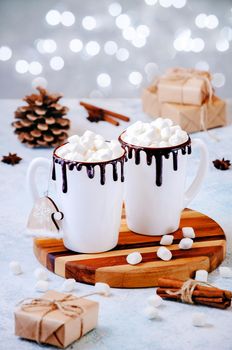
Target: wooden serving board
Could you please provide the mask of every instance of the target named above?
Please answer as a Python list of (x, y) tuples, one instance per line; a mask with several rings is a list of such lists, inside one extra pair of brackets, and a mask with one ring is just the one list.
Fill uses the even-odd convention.
[[(34, 239), (34, 252), (39, 261), (46, 267), (57, 275), (68, 278), (75, 278), (76, 281), (91, 284), (98, 282), (103, 282), (107, 283), (112, 287), (127, 288), (150, 287), (157, 285), (158, 278), (163, 277), (172, 277), (182, 279), (186, 279), (194, 276), (195, 271), (199, 269), (213, 270), (222, 262), (225, 257), (226, 247), (226, 240), (225, 235), (222, 229), (214, 220), (203, 214), (189, 209), (185, 209), (182, 214), (180, 227), (190, 226), (194, 228), (196, 235), (192, 249), (188, 250), (180, 250), (178, 244), (182, 236), (182, 232), (179, 228), (174, 234), (174, 241), (172, 245), (168, 247), (172, 252), (173, 256), (171, 260), (166, 262), (161, 260), (157, 257), (156, 252), (160, 245), (161, 236), (148, 236), (135, 234), (128, 229), (126, 223), (125, 214), (123, 213), (118, 245), (112, 251), (95, 254), (90, 254), (76, 253), (65, 248), (62, 239), (38, 238)], [(126, 259), (127, 255), (134, 251), (139, 251), (142, 255), (143, 259), (142, 263), (134, 266), (127, 264)]]

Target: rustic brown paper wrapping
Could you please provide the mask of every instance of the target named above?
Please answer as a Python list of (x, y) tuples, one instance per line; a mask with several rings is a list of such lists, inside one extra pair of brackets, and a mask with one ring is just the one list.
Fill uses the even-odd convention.
[(144, 112), (155, 118), (159, 117), (163, 117), (170, 118), (176, 124), (180, 125), (182, 129), (190, 133), (202, 130), (226, 125), (226, 105), (224, 101), (217, 97), (213, 95), (212, 101), (204, 104), (202, 106), (190, 105), (184, 105), (172, 103), (159, 103), (158, 98), (156, 93), (154, 93), (154, 87), (149, 88), (144, 90), (142, 97), (143, 107)]
[(156, 90), (158, 97), (160, 103), (165, 102), (170, 102), (175, 103), (197, 105), (199, 106), (203, 104), (207, 98), (213, 94), (213, 89), (211, 85), (211, 78), (210, 74), (206, 71), (200, 71), (192, 69), (176, 68), (168, 70), (166, 74), (160, 77), (155, 83)]
[[(99, 306), (97, 302), (77, 297), (77, 299), (70, 301), (69, 300), (65, 301), (65, 305), (75, 305), (83, 310), (83, 312), (75, 317), (66, 316), (63, 312), (58, 309), (55, 309), (47, 313), (46, 307), (36, 307), (32, 312), (32, 308), (26, 311), (22, 310), (22, 305), (16, 308), (15, 313), (15, 333), (17, 336), (31, 340), (38, 340), (38, 326), (40, 333), (39, 342), (53, 345), (62, 348), (64, 348), (91, 330), (96, 327), (98, 318), (98, 310)], [(54, 291), (49, 291), (42, 296), (42, 299), (60, 301), (68, 295)]]

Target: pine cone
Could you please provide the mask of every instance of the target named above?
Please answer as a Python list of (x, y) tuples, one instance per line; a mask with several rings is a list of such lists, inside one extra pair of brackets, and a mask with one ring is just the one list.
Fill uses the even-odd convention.
[(36, 87), (40, 94), (32, 94), (23, 98), (23, 100), (27, 102), (28, 105), (17, 108), (15, 112), (15, 118), (19, 120), (13, 122), (12, 125), (15, 129), (15, 133), (17, 134), (20, 141), (30, 147), (55, 147), (63, 143), (68, 136), (67, 131), (70, 126), (70, 120), (62, 117), (68, 113), (68, 107), (62, 106), (58, 102), (62, 96), (61, 94), (49, 94), (43, 87)]

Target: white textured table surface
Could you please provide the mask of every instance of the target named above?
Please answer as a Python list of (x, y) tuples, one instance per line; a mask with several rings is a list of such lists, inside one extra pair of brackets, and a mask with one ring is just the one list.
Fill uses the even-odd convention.
[[(196, 350), (232, 350), (232, 308), (224, 311), (204, 307), (185, 305), (173, 302), (165, 302), (160, 310), (161, 320), (149, 320), (144, 317), (143, 310), (146, 306), (146, 298), (154, 293), (154, 288), (128, 290), (113, 289), (111, 297), (105, 298), (97, 296), (91, 298), (100, 301), (100, 314), (98, 327), (80, 340), (72, 345), (73, 349), (113, 350), (117, 349), (130, 350), (180, 350), (185, 349)], [(4, 155), (10, 152), (16, 152), (24, 159), (14, 167), (0, 162), (0, 349), (9, 350), (29, 350), (39, 348), (36, 343), (18, 339), (14, 334), (14, 323), (13, 312), (15, 304), (25, 297), (40, 295), (34, 289), (35, 281), (33, 271), (39, 264), (33, 254), (32, 247), (32, 239), (25, 235), (25, 224), (31, 203), (26, 191), (25, 176), (28, 163), (35, 157), (40, 156), (51, 157), (51, 150), (35, 150), (29, 149), (19, 143), (12, 131), (10, 124), (13, 118), (13, 113), (20, 102), (15, 100), (0, 100), (1, 117), (0, 138), (0, 155)], [(231, 266), (232, 218), (232, 169), (224, 172), (216, 170), (210, 163), (207, 178), (200, 193), (189, 206), (210, 216), (223, 227), (227, 236), (229, 252), (223, 266)], [(124, 122), (121, 127), (115, 127), (107, 123), (102, 122), (97, 124), (89, 123), (78, 108), (78, 100), (63, 100), (71, 109), (69, 115), (72, 120), (72, 133), (76, 132), (81, 133), (87, 128), (97, 131), (107, 138), (115, 137), (128, 125)], [(209, 138), (207, 134), (201, 133), (192, 136), (204, 139), (208, 146), (211, 160), (222, 157), (232, 160), (232, 126), (212, 130), (220, 139), (219, 143)], [(106, 106), (130, 115), (132, 120), (136, 119), (151, 120), (142, 114), (140, 102), (136, 100), (107, 100), (102, 102)], [(217, 270), (209, 275), (209, 281), (223, 288), (232, 289), (232, 279), (222, 279)], [(197, 311), (205, 312), (207, 316), (207, 326), (203, 328), (193, 327), (191, 323), (192, 313)], [(21, 276), (12, 276), (8, 267), (10, 260), (19, 260), (22, 265), (24, 272)], [(63, 279), (49, 272), (50, 288), (59, 290)], [(77, 283), (75, 293), (81, 293), (91, 291), (94, 287)], [(189, 178), (197, 166), (197, 154), (193, 153), (193, 159)], [(41, 189), (46, 190), (45, 173), (41, 181)]]

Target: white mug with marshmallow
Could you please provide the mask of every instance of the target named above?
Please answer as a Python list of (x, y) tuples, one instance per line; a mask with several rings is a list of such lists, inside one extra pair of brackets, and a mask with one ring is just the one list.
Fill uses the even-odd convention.
[(59, 209), (64, 215), (63, 219), (60, 223), (63, 234), (64, 245), (69, 249), (77, 252), (88, 253), (96, 253), (110, 250), (117, 245), (121, 218), (123, 194), (123, 187), (124, 177), (123, 173), (125, 156), (125, 152), (120, 145), (118, 141), (105, 142), (102, 136), (87, 131), (81, 138), (77, 135), (72, 136), (68, 139), (68, 143), (55, 149), (53, 153), (53, 162), (45, 158), (36, 158), (30, 163), (27, 175), (28, 185), (34, 200), (39, 197), (35, 178), (38, 168), (43, 167), (50, 170), (53, 165), (53, 180), (55, 180), (56, 193), (56, 197), (55, 201)]
[[(158, 118), (150, 123), (144, 123), (139, 121), (132, 125), (124, 132), (120, 135), (119, 140), (124, 148), (127, 150), (128, 160), (125, 166), (125, 205), (127, 224), (130, 230), (136, 233), (154, 236), (157, 235), (164, 235), (176, 231), (179, 227), (181, 212), (196, 195), (198, 192), (205, 176), (208, 165), (208, 153), (205, 144), (199, 139), (195, 139), (191, 140), (187, 133), (178, 126), (174, 126), (170, 119)], [(185, 188), (186, 172), (187, 166), (191, 166), (190, 157), (191, 147), (200, 149), (200, 159), (198, 171), (194, 180), (187, 190)]]

